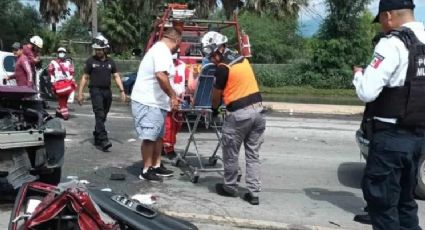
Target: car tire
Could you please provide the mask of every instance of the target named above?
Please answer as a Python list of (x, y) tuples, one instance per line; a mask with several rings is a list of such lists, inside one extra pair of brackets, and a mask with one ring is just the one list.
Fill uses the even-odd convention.
[(425, 154), (422, 154), (422, 156), (420, 158), (418, 166), (418, 182), (415, 193), (416, 193), (417, 198), (424, 200), (425, 200)]
[(57, 168), (50, 169), (53, 170), (39, 175), (39, 181), (45, 183), (57, 186), (60, 182), (62, 173), (62, 169), (61, 167), (57, 167)]

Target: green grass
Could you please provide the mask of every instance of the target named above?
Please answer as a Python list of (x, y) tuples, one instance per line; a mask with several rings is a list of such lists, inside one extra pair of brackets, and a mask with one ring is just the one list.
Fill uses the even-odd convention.
[(285, 86), (285, 87), (272, 88), (268, 87), (261, 87), (262, 94), (265, 101), (286, 102), (300, 103), (323, 104), (329, 104), (352, 105), (361, 105), (363, 104), (357, 97), (354, 89), (316, 89), (308, 86), (302, 87)]

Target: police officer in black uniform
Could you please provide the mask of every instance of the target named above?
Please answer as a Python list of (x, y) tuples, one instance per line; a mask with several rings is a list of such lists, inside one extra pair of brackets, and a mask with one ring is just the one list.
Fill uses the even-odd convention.
[(85, 65), (84, 74), (81, 78), (77, 101), (81, 106), (84, 100), (83, 92), (86, 84), (89, 80), (90, 95), (96, 122), (95, 129), (93, 133), (96, 146), (100, 148), (103, 151), (107, 151), (112, 145), (108, 138), (107, 132), (105, 128), (105, 122), (112, 102), (111, 79), (112, 75), (120, 91), (121, 99), (125, 103), (126, 97), (120, 76), (115, 63), (106, 53), (106, 49), (109, 48), (108, 41), (104, 36), (100, 35), (93, 40), (92, 48), (95, 50), (95, 55), (87, 59)]
[[(372, 133), (373, 133), (372, 128), (373, 127), (370, 127), (371, 122), (369, 121), (374, 118), (373, 117), (363, 116), (363, 119), (359, 129), (361, 129), (363, 134), (363, 138), (365, 138), (370, 141)], [(367, 214), (359, 214), (354, 216), (354, 221), (364, 224), (371, 224), (370, 216)], [(379, 32), (371, 39), (372, 45), (372, 50), (374, 50), (379, 41), (386, 36), (384, 32)], [(364, 111), (364, 115), (368, 115), (368, 106), (366, 106)], [(364, 209), (364, 212), (368, 213), (368, 208), (367, 205)]]
[(362, 185), (363, 194), (368, 206), (368, 210), (374, 230), (398, 230), (402, 229), (419, 230), (418, 206), (414, 198), (414, 192), (416, 187), (419, 158), (423, 148), (425, 129), (425, 76), (422, 76), (422, 70), (425, 66), (425, 28), (423, 24), (415, 21), (413, 10), (415, 6), (412, 0), (381, 0), (379, 6), (379, 13), (374, 22), (380, 23), (386, 36), (376, 45), (372, 62), (365, 70), (359, 67), (354, 67), (355, 76), (353, 81), (358, 97), (367, 104), (367, 109), (365, 114), (367, 130), (371, 130), (369, 152)]

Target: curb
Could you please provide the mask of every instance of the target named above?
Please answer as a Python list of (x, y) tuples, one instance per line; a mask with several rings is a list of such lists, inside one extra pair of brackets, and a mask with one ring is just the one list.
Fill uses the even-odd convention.
[(364, 106), (340, 105), (316, 104), (299, 104), (295, 103), (277, 102), (263, 102), (264, 106), (269, 110), (282, 113), (289, 113), (290, 115), (295, 114), (306, 114), (329, 115), (349, 115), (347, 116), (363, 114)]
[[(289, 115), (298, 114), (328, 115), (341, 115), (346, 116), (359, 115), (363, 114), (364, 110), (364, 106), (350, 105), (341, 105), (319, 104), (307, 104), (299, 103), (277, 102), (269, 102), (265, 101), (263, 104), (265, 108), (269, 111), (281, 113), (289, 113)], [(113, 101), (120, 101), (120, 95), (116, 94), (112, 94)], [(84, 93), (85, 100), (90, 100), (90, 96), (89, 93)], [(127, 94), (127, 103), (131, 100)]]
[[(319, 226), (305, 225), (300, 225), (283, 223), (271, 221), (257, 220), (249, 219), (245, 219), (230, 217), (211, 215), (191, 213), (186, 213), (170, 211), (164, 211), (165, 214), (173, 217), (185, 219), (193, 221), (201, 222), (205, 222), (215, 224), (224, 224), (229, 225), (240, 228), (262, 229), (279, 230), (336, 230), (336, 228), (323, 227)], [(340, 230), (343, 228), (337, 228)]]

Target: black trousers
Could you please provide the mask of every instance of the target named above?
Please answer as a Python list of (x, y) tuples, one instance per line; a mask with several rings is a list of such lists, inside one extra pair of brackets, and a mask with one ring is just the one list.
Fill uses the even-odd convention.
[(105, 128), (105, 124), (107, 117), (107, 115), (110, 109), (112, 101), (112, 93), (110, 89), (106, 88), (102, 88), (90, 87), (90, 94), (92, 105), (93, 110), (95, 117), (95, 129), (93, 133), (96, 142), (107, 141), (108, 139), (107, 133)]
[(369, 153), (362, 183), (363, 194), (369, 208), (369, 212), (374, 230), (420, 230), (418, 216), (418, 206), (414, 198), (414, 193), (417, 183), (418, 163), (420, 155), (424, 145), (424, 137), (415, 134), (411, 132), (394, 127), (390, 129), (379, 131), (374, 133), (369, 147)]

